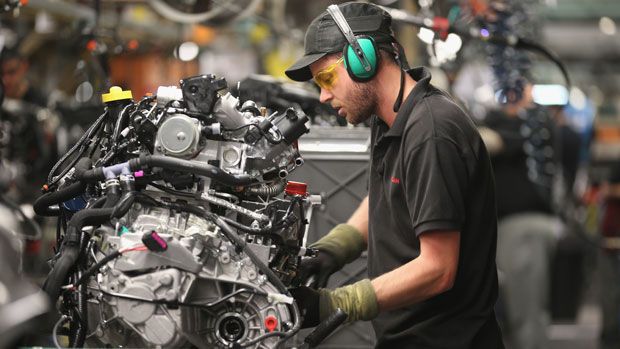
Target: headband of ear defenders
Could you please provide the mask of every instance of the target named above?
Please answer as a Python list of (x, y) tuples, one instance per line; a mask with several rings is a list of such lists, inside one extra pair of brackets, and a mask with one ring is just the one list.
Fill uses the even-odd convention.
[[(374, 42), (371, 37), (369, 41), (360, 42), (353, 32), (338, 5), (329, 5), (327, 11), (333, 19), (339, 29), (345, 37), (349, 45), (344, 51), (345, 61), (351, 61), (349, 57), (355, 56), (361, 65), (361, 69), (368, 74), (376, 68), (376, 52)], [(365, 53), (371, 50), (375, 53), (375, 65), (373, 66)], [(361, 70), (357, 67), (353, 67), (350, 69), (354, 71)], [(360, 39), (367, 39), (365, 37)]]

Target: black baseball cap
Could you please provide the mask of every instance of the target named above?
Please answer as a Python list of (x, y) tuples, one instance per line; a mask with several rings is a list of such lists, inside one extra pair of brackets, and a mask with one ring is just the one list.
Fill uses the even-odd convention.
[[(306, 81), (312, 79), (312, 75), (309, 66), (328, 54), (342, 51), (347, 41), (344, 35), (340, 30), (329, 13), (324, 11), (312, 21), (306, 32), (304, 44), (305, 55), (285, 71), (286, 75), (291, 79), (297, 81)], [(352, 30), (355, 35), (367, 35), (373, 37), (376, 43), (391, 42), (393, 37), (391, 26), (391, 16), (384, 10), (377, 5), (359, 2), (348, 2), (338, 5)]]

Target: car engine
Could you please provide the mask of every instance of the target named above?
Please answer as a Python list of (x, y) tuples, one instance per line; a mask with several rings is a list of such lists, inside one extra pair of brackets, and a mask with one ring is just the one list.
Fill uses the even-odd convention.
[(315, 196), (308, 195), (305, 184), (287, 181), (288, 174), (304, 163), (297, 149), (297, 139), (308, 131), (308, 118), (291, 108), (281, 113), (269, 114), (250, 100), (242, 104), (229, 93), (222, 93), (227, 87), (226, 80), (210, 75), (201, 75), (182, 80), (179, 87), (160, 87), (155, 94), (134, 102), (130, 92), (114, 86), (103, 98), (106, 108), (69, 152), (63, 156), (49, 174), (46, 193), (35, 202), (35, 212), (40, 215), (58, 217), (57, 252), (51, 263), (52, 269), (43, 287), (62, 315), (54, 328), (54, 339), (67, 335), (70, 346), (274, 348), (297, 332), (301, 323), (299, 311), (287, 289), (294, 281), (301, 256), (311, 256), (314, 250), (304, 248), (304, 235), (307, 223), (306, 212), (315, 201)]

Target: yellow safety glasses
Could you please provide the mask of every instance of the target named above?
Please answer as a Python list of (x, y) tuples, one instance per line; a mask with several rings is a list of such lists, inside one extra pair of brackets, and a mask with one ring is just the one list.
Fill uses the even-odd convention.
[(314, 80), (320, 87), (324, 89), (331, 90), (336, 82), (338, 76), (336, 71), (336, 67), (344, 61), (344, 57), (342, 57), (332, 64), (320, 71), (314, 76)]

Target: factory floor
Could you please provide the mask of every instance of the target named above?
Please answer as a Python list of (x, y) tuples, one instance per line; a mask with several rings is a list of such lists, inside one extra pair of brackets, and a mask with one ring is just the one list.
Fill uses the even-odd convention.
[(549, 349), (594, 349), (599, 348), (599, 336), (601, 327), (602, 319), (601, 311), (599, 306), (594, 304), (586, 304), (581, 307), (574, 323), (554, 323), (546, 330), (550, 341)]

